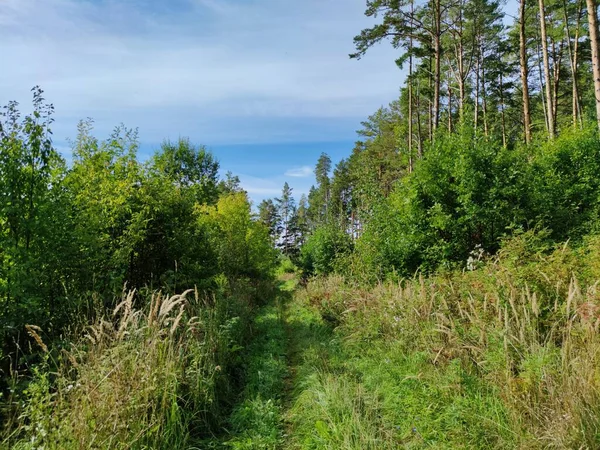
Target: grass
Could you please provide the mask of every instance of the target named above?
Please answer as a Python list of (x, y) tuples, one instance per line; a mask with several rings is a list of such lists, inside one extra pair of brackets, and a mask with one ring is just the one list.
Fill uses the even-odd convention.
[(313, 280), (297, 294), (291, 318), (302, 322), (309, 335), (301, 339), (295, 398), (289, 414), (292, 448), (313, 449), (484, 448), (598, 448), (600, 444), (600, 335), (600, 307), (598, 261), (600, 246), (592, 239), (584, 249), (576, 250), (564, 246), (549, 254), (526, 252), (524, 242), (510, 242), (500, 255), (472, 272), (455, 272), (364, 287), (338, 276)]
[[(548, 252), (537, 252), (524, 235), (507, 243), (498, 256), (481, 263), (475, 270), (450, 272), (364, 286), (339, 276), (314, 279), (300, 286), (296, 274), (283, 270), (277, 301), (266, 301), (260, 308), (250, 309), (251, 301), (239, 295), (213, 300), (189, 293), (171, 297), (156, 294), (146, 308), (135, 308), (132, 294), (126, 295), (112, 316), (92, 326), (86, 340), (39, 372), (30, 387), (18, 430), (3, 444), (12, 448), (162, 448), (366, 450), (409, 449), (592, 449), (600, 447), (600, 241), (591, 237), (579, 250), (564, 246)], [(44, 344), (33, 327), (28, 331), (41, 348)]]
[(245, 369), (247, 378), (241, 402), (234, 410), (230, 418), (232, 438), (227, 440), (226, 446), (237, 450), (262, 449), (269, 450), (278, 448), (282, 441), (282, 396), (284, 389), (284, 380), (287, 371), (286, 354), (286, 337), (280, 307), (276, 305), (269, 305), (262, 308), (253, 321), (253, 333), (254, 337), (247, 349), (247, 363)]
[[(233, 296), (215, 299), (201, 297), (198, 293), (188, 291), (180, 295), (170, 296), (154, 293), (146, 308), (135, 308), (135, 292), (126, 293), (111, 315), (93, 325), (83, 340), (70, 351), (54, 356), (47, 354), (46, 363), (36, 368), (34, 380), (29, 384), (18, 426), (2, 443), (3, 447), (19, 449), (74, 449), (78, 448), (143, 449), (152, 448), (161, 449), (188, 448), (201, 437), (219, 432), (232, 393), (239, 350), (244, 334), (244, 323), (240, 317), (250, 315), (244, 300)], [(32, 329), (36, 341), (41, 340)]]

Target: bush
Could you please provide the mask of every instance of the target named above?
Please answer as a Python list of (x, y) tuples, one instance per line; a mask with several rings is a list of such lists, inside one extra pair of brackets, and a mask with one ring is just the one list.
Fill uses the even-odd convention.
[(345, 231), (333, 226), (323, 226), (316, 229), (303, 246), (301, 250), (301, 265), (306, 274), (328, 274), (334, 271), (336, 265), (336, 261), (341, 257), (351, 252), (353, 247), (353, 243), (351, 238)]
[(596, 130), (564, 135), (554, 141), (530, 148), (506, 149), (499, 143), (465, 128), (460, 132), (441, 136), (427, 148), (424, 159), (416, 165), (414, 171), (399, 182), (391, 196), (373, 207), (372, 216), (365, 222), (365, 230), (357, 245), (357, 251), (370, 274), (380, 278), (393, 270), (404, 276), (411, 276), (418, 268), (430, 272), (439, 268), (463, 267), (474, 251), (495, 255), (506, 236), (532, 229), (546, 229), (554, 242), (577, 239), (596, 228), (600, 214), (600, 140)]
[(279, 258), (277, 270), (277, 275), (291, 274), (295, 273), (298, 269), (290, 257), (281, 254)]

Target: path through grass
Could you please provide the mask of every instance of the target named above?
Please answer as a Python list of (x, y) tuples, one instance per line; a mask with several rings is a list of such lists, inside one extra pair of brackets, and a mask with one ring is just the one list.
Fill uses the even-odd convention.
[(286, 356), (286, 335), (283, 321), (281, 298), (277, 303), (263, 307), (256, 316), (253, 325), (253, 341), (247, 349), (246, 382), (241, 401), (232, 413), (230, 421), (232, 437), (227, 440), (225, 444), (226, 448), (232, 448), (237, 450), (248, 449), (279, 449), (283, 439), (282, 414), (282, 407), (284, 387), (284, 379), (287, 373)]
[(290, 279), (282, 287), (278, 302), (261, 308), (254, 321), (254, 339), (247, 349), (247, 382), (240, 402), (232, 414), (230, 435), (225, 442), (225, 448), (248, 449), (382, 450), (404, 448), (514, 448), (510, 434), (502, 436), (502, 423), (506, 421), (505, 412), (496, 396), (482, 388), (477, 379), (464, 372), (458, 364), (439, 370), (429, 364), (425, 354), (406, 354), (401, 346), (392, 341), (386, 341), (373, 330), (348, 327), (330, 323), (301, 288), (295, 290), (295, 280)]
[(430, 363), (430, 355), (422, 352), (407, 352), (403, 341), (389, 340), (378, 328), (379, 319), (375, 323), (358, 322), (330, 323), (327, 314), (304, 289), (299, 289), (286, 305), (285, 324), (289, 338), (288, 355), (289, 373), (291, 377), (285, 397), (285, 410), (286, 438), (281, 449), (335, 450), (371, 450), (436, 448), (442, 449), (499, 448), (515, 448), (514, 436), (508, 428), (507, 413), (496, 393), (485, 387), (478, 378), (462, 369), (458, 361), (443, 368), (438, 368)]
[(253, 320), (252, 342), (246, 347), (245, 363), (246, 383), (239, 402), (231, 414), (227, 436), (216, 441), (204, 443), (203, 447), (243, 450), (258, 449), (270, 450), (294, 448), (303, 448), (296, 438), (296, 421), (292, 412), (305, 387), (317, 373), (317, 368), (327, 364), (331, 327), (324, 323), (317, 312), (298, 302), (294, 298), (297, 280), (290, 275), (281, 282), (279, 295), (276, 301), (261, 308)]

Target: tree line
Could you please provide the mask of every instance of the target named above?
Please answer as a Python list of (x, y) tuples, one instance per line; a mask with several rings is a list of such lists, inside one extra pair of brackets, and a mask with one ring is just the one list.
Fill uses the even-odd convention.
[[(379, 22), (355, 36), (356, 52), (349, 56), (360, 59), (372, 46), (387, 39), (400, 53), (397, 63), (409, 69), (400, 97), (365, 120), (350, 156), (334, 164), (325, 152), (315, 164), (315, 184), (290, 214), (278, 214), (282, 204), (266, 200), (261, 206), (261, 221), (271, 225), (272, 233), (284, 252), (290, 255), (309, 273), (342, 272), (372, 280), (396, 273), (406, 277), (418, 270), (430, 270), (465, 265), (468, 260), (497, 252), (508, 236), (536, 229), (551, 242), (582, 239), (596, 231), (600, 205), (597, 193), (600, 166), (597, 105), (598, 99), (597, 7), (592, 1), (521, 1), (515, 22), (509, 26), (500, 2), (491, 0), (434, 0), (426, 2), (391, 0), (368, 0), (366, 14)], [(286, 186), (282, 200), (290, 195)]]
[(433, 139), (437, 129), (444, 128), (451, 131), (461, 122), (470, 121), (482, 134), (498, 136), (506, 147), (522, 140), (529, 144), (536, 133), (545, 133), (551, 138), (568, 127), (581, 128), (587, 120), (596, 120), (600, 127), (600, 70), (598, 48), (597, 4), (592, 0), (540, 0), (536, 2), (520, 0), (518, 14), (511, 25), (500, 1), (493, 0), (434, 0), (423, 2), (400, 0), (368, 0), (366, 15), (379, 21), (375, 26), (365, 29), (355, 38), (356, 52), (350, 56), (359, 59), (375, 44), (388, 39), (401, 54), (396, 63), (409, 68), (399, 105), (405, 127), (398, 131), (410, 163), (422, 155), (424, 141)]

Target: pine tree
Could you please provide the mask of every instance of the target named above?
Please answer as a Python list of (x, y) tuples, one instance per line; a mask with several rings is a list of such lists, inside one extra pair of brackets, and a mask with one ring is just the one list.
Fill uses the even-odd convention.
[(278, 228), (280, 231), (277, 244), (284, 254), (291, 255), (295, 249), (295, 231), (293, 225), (293, 220), (296, 210), (295, 201), (292, 194), (293, 189), (285, 181), (281, 197), (276, 199), (275, 200), (279, 222)]
[(272, 199), (266, 199), (261, 202), (258, 207), (258, 218), (259, 222), (266, 226), (272, 239), (276, 240), (279, 232), (278, 229), (279, 220), (278, 211), (276, 206)]
[(592, 61), (595, 97), (596, 113), (598, 125), (600, 129), (600, 46), (598, 24), (598, 17), (596, 1), (594, 0), (586, 0), (588, 16), (590, 42), (592, 53)]

